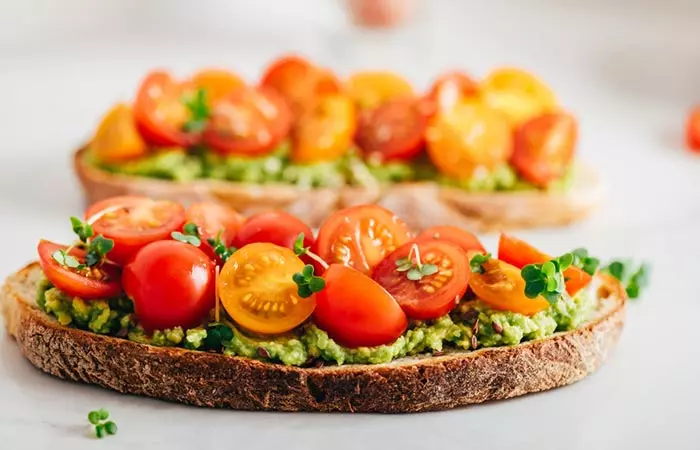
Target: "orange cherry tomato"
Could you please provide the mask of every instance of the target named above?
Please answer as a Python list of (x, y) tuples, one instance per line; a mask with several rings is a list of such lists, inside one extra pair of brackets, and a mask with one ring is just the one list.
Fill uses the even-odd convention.
[(332, 338), (342, 345), (348, 347), (370, 347), (392, 343), (401, 336), (407, 327), (407, 318), (400, 306), (390, 294), (368, 276), (352, 268), (334, 263), (323, 275), (326, 284), (325, 288), (316, 294), (316, 309), (314, 313), (314, 322)]
[(411, 239), (411, 234), (408, 226), (391, 212), (377, 205), (360, 205), (338, 211), (327, 218), (320, 228), (314, 247), (314, 252), (329, 264), (338, 263), (352, 267), (364, 273), (368, 273), (387, 255)]
[(381, 161), (392, 160), (408, 160), (418, 155), (424, 146), (424, 136), (427, 125), (427, 119), (421, 103), (412, 99), (390, 100), (371, 110), (366, 111), (359, 123), (356, 140), (358, 145), (369, 158)]
[(90, 145), (90, 149), (98, 160), (105, 163), (117, 163), (141, 157), (147, 153), (147, 146), (140, 135), (136, 126), (132, 109), (128, 104), (117, 104), (104, 116), (99, 125)]
[(562, 177), (571, 163), (574, 154), (577, 138), (577, 129), (576, 120), (570, 115), (562, 113), (549, 113), (535, 118), (525, 123), (516, 131), (514, 149), (511, 159), (511, 163), (519, 174), (528, 181), (540, 187), (546, 187), (549, 183)]
[(206, 91), (206, 98), (210, 105), (212, 105), (235, 90), (246, 85), (245, 81), (241, 77), (230, 71), (222, 69), (206, 69), (198, 72), (192, 77), (191, 81), (193, 85)]
[[(490, 259), (482, 265), (483, 273), (471, 273), (469, 280), (469, 286), (478, 298), (492, 308), (500, 310), (505, 310), (527, 315), (532, 315), (548, 308), (549, 304), (542, 296), (532, 299), (528, 298), (525, 294), (525, 282), (521, 275), (520, 269), (503, 261), (495, 259)], [(470, 260), (478, 252), (469, 252), (468, 256)]]
[(217, 258), (212, 246), (208, 242), (209, 239), (215, 239), (219, 237), (226, 247), (232, 245), (238, 231), (244, 223), (244, 217), (230, 207), (219, 203), (209, 202), (199, 202), (190, 205), (186, 211), (186, 223), (193, 223), (197, 225), (202, 241), (201, 249), (209, 256), (213, 259)]
[(300, 297), (297, 292), (297, 286), (292, 278), (295, 273), (303, 271), (304, 264), (290, 249), (267, 243), (252, 243), (238, 250), (228, 259), (220, 273), (217, 288), (222, 304), (231, 318), (242, 327), (253, 332), (267, 334), (276, 334), (288, 331), (303, 323), (312, 313), (317, 302), (314, 295), (307, 298)]
[(220, 100), (214, 105), (209, 123), (203, 134), (203, 140), (216, 151), (225, 155), (234, 154), (249, 156), (258, 156), (266, 154), (273, 150), (288, 134), (291, 124), (290, 112), (284, 100), (272, 90), (261, 88), (239, 88)]
[(484, 81), (481, 86), (481, 91), (486, 104), (506, 115), (512, 125), (516, 126), (532, 118), (545, 113), (555, 111), (557, 103), (556, 97), (549, 87), (533, 75), (523, 70), (514, 68), (501, 68), (493, 71)]
[(465, 98), (475, 97), (479, 91), (479, 86), (473, 79), (463, 72), (457, 71), (452, 71), (444, 74), (437, 79), (431, 87), (427, 95), (428, 99), (435, 103), (437, 110), (448, 111)]
[[(542, 252), (529, 244), (521, 240), (506, 234), (502, 233), (499, 240), (498, 255), (499, 259), (521, 269), (526, 265), (531, 264), (539, 264), (552, 260), (551, 256)], [(570, 295), (574, 295), (590, 283), (592, 279), (592, 276), (577, 267), (571, 266), (563, 272), (567, 291)]]
[[(469, 276), (469, 261), (465, 252), (458, 246), (446, 241), (434, 240), (406, 243), (381, 261), (372, 271), (372, 278), (394, 297), (409, 318), (421, 320), (430, 320), (443, 316), (453, 309), (465, 293)], [(419, 254), (422, 264), (431, 264), (436, 266), (438, 271), (415, 281), (408, 278), (408, 271), (401, 270), (396, 261), (407, 258), (416, 262)], [(419, 248), (419, 253), (414, 252)]]
[(293, 142), (292, 149), (292, 159), (296, 162), (304, 164), (322, 161), (334, 161), (344, 155), (352, 145), (356, 121), (354, 105), (348, 97), (340, 94), (332, 94), (319, 97), (312, 106), (305, 110), (293, 128), (292, 138)]
[(400, 76), (392, 72), (372, 71), (366, 71), (353, 74), (347, 82), (346, 88), (350, 96), (360, 109), (369, 109), (374, 108), (390, 100), (401, 98), (411, 98), (415, 96), (414, 90), (410, 83)]
[(460, 247), (465, 252), (472, 250), (477, 250), (482, 252), (486, 251), (479, 239), (473, 234), (461, 228), (454, 226), (446, 225), (444, 226), (437, 226), (426, 229), (419, 234), (418, 235), (415, 240), (416, 242), (437, 240), (450, 242)]
[(428, 155), (439, 171), (448, 176), (459, 179), (469, 178), (479, 170), (492, 170), (509, 160), (513, 150), (511, 129), (508, 123), (500, 113), (478, 102), (464, 102), (456, 105), (451, 111), (439, 113), (432, 120), (426, 134)]
[(686, 126), (686, 143), (689, 149), (696, 152), (700, 152), (700, 106), (693, 109), (689, 115)]
[(88, 221), (94, 220), (93, 227), (94, 233), (114, 240), (114, 248), (108, 255), (108, 259), (119, 264), (125, 264), (139, 249), (152, 242), (160, 240), (169, 239), (172, 232), (181, 228), (185, 220), (185, 208), (178, 203), (164, 200), (154, 200), (147, 197), (131, 196), (122, 196), (109, 198), (91, 205), (86, 212), (85, 216)]

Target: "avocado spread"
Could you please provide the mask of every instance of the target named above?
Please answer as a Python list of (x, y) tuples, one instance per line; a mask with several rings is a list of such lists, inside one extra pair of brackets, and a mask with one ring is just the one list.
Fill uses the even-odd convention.
[(564, 298), (546, 310), (531, 316), (491, 309), (480, 301), (464, 299), (450, 314), (431, 321), (413, 322), (404, 334), (391, 344), (374, 347), (347, 348), (334, 341), (328, 334), (309, 322), (290, 333), (272, 338), (262, 338), (248, 335), (228, 320), (216, 324), (212, 321), (195, 328), (184, 330), (179, 327), (147, 333), (138, 324), (130, 300), (125, 297), (97, 300), (85, 300), (66, 295), (44, 279), (38, 286), (37, 305), (63, 325), (121, 338), (148, 345), (178, 347), (194, 350), (221, 352), (226, 355), (244, 357), (296, 366), (304, 366), (319, 362), (334, 364), (373, 364), (386, 363), (405, 356), (442, 352), (449, 349), (471, 350), (475, 348), (514, 345), (524, 341), (544, 338), (556, 332), (576, 328), (589, 320), (595, 307), (594, 296), (585, 290), (573, 298)]

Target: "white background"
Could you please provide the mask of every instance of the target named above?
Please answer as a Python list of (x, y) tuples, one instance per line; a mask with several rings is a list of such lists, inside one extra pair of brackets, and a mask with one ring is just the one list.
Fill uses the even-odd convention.
[[(653, 262), (652, 286), (641, 300), (630, 305), (623, 338), (610, 361), (595, 375), (571, 387), (508, 401), (440, 413), (390, 416), (250, 413), (199, 409), (118, 394), (52, 379), (29, 366), (6, 333), (0, 333), (0, 449), (85, 448), (281, 448), (328, 449), (372, 448), (585, 449), (697, 449), (700, 406), (697, 319), (700, 314), (699, 279), (700, 157), (683, 150), (682, 129), (688, 107), (700, 99), (700, 4), (691, 1), (520, 0), (422, 1), (417, 21), (395, 32), (364, 33), (349, 27), (338, 0), (190, 1), (0, 0), (0, 210), (2, 237), (1, 277), (33, 259), (38, 238), (69, 239), (68, 215), (79, 213), (83, 206), (69, 164), (70, 152), (90, 135), (102, 113), (116, 100), (131, 98), (141, 76), (153, 66), (168, 67), (183, 75), (202, 65), (223, 65), (255, 80), (265, 63), (283, 51), (299, 51), (344, 73), (357, 68), (385, 67), (398, 70), (422, 88), (440, 70), (459, 66), (480, 77), (497, 65), (519, 65), (535, 71), (551, 84), (564, 104), (580, 118), (580, 158), (598, 167), (609, 185), (608, 202), (592, 220), (572, 228), (519, 233), (553, 253), (583, 245), (602, 257), (629, 256)], [(107, 406), (120, 428), (118, 435), (97, 443), (85, 436), (87, 411)]]

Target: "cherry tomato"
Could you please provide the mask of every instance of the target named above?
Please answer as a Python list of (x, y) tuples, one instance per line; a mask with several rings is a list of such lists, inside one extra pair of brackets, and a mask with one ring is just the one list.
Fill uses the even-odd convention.
[(358, 125), (357, 144), (369, 158), (375, 158), (379, 160), (408, 160), (418, 155), (424, 146), (424, 136), (428, 121), (421, 103), (415, 100), (407, 99), (400, 99), (386, 102), (364, 114)]
[(446, 225), (444, 226), (437, 226), (426, 229), (419, 234), (415, 240), (416, 242), (437, 240), (450, 242), (460, 247), (465, 252), (472, 250), (477, 250), (485, 253), (485, 249), (477, 237), (473, 234), (465, 230), (455, 226)]
[(296, 116), (302, 113), (308, 105), (313, 103), (317, 97), (341, 92), (341, 84), (334, 74), (327, 70), (315, 66), (302, 57), (296, 56), (285, 56), (275, 61), (265, 72), (261, 81), (261, 85), (274, 90), (285, 99)]
[(233, 72), (222, 69), (206, 69), (198, 72), (192, 77), (191, 82), (194, 86), (205, 90), (208, 103), (212, 105), (232, 92), (246, 85), (245, 81)]
[[(433, 240), (427, 240), (420, 242), (408, 242), (389, 255), (373, 269), (372, 278), (389, 292), (396, 300), (409, 318), (421, 320), (429, 320), (438, 318), (446, 314), (454, 308), (466, 291), (469, 274), (469, 261), (466, 254), (459, 246), (445, 241)], [(436, 266), (438, 271), (414, 281), (408, 278), (408, 270), (400, 270), (396, 261), (406, 258), (416, 263), (419, 255), (422, 264), (431, 264)], [(416, 247), (420, 252), (415, 252)]]
[(203, 134), (203, 140), (215, 150), (223, 154), (236, 154), (248, 156), (257, 156), (266, 154), (273, 150), (288, 134), (291, 123), (290, 113), (284, 100), (273, 91), (261, 88), (239, 88), (220, 100), (214, 105), (209, 123)]
[(197, 225), (202, 239), (202, 245), (200, 248), (212, 258), (216, 260), (216, 255), (213, 249), (206, 240), (211, 239), (215, 239), (220, 236), (223, 243), (228, 247), (232, 244), (238, 230), (242, 225), (244, 221), (244, 217), (228, 206), (212, 202), (200, 202), (190, 205), (186, 212), (186, 223), (193, 223)]
[(372, 109), (390, 100), (401, 98), (411, 98), (415, 96), (413, 88), (409, 82), (395, 73), (378, 71), (366, 71), (353, 74), (347, 82), (346, 88), (350, 96), (360, 109)]
[[(525, 294), (525, 282), (521, 275), (520, 269), (503, 261), (495, 259), (490, 259), (482, 265), (483, 273), (471, 273), (469, 280), (469, 286), (478, 298), (492, 308), (500, 310), (505, 310), (527, 315), (532, 315), (549, 307), (549, 303), (541, 296), (533, 299), (528, 298)], [(469, 252), (468, 256), (470, 260), (478, 252)]]
[(693, 109), (689, 115), (688, 120), (686, 126), (686, 143), (689, 149), (696, 152), (700, 152), (700, 106)]
[(247, 219), (238, 231), (234, 243), (237, 248), (241, 248), (249, 244), (261, 242), (274, 244), (286, 248), (293, 249), (295, 241), (300, 233), (304, 233), (304, 246), (309, 247), (313, 245), (314, 241), (314, 236), (312, 230), (303, 222), (291, 214), (278, 210), (258, 213), (251, 216)]
[(124, 268), (122, 279), (125, 293), (132, 299), (137, 317), (146, 330), (163, 329), (177, 327), (190, 328), (201, 324), (215, 305), (215, 265), (207, 255), (199, 249), (186, 243), (171, 240), (151, 243), (139, 250)]
[(479, 93), (479, 86), (473, 79), (464, 73), (457, 71), (446, 73), (439, 77), (432, 85), (428, 93), (427, 98), (434, 102), (438, 110), (448, 111), (463, 99), (475, 96)]
[(182, 129), (190, 114), (186, 106), (182, 101), (182, 97), (193, 90), (191, 85), (182, 84), (175, 81), (168, 73), (161, 71), (156, 71), (151, 73), (144, 79), (138, 91), (134, 106), (134, 115), (137, 126), (142, 136), (148, 143), (158, 146), (179, 146), (186, 147), (196, 143), (198, 136), (194, 133), (187, 133)]
[(482, 84), (481, 89), (483, 97), (488, 105), (505, 114), (512, 125), (516, 126), (536, 116), (555, 110), (557, 102), (554, 94), (551, 89), (535, 76), (523, 70), (514, 68), (501, 68), (493, 71)]
[(316, 254), (330, 264), (339, 263), (352, 267), (364, 273), (368, 273), (387, 255), (411, 239), (412, 237), (408, 226), (391, 212), (377, 205), (360, 205), (338, 211), (327, 218), (320, 228), (314, 248)]
[(332, 94), (318, 98), (312, 107), (306, 110), (301, 116), (295, 125), (293, 133), (292, 159), (299, 163), (312, 163), (322, 161), (334, 161), (344, 155), (352, 145), (356, 120), (353, 102), (348, 97), (338, 94)]
[(104, 163), (118, 163), (143, 156), (147, 153), (147, 146), (137, 130), (132, 109), (128, 104), (117, 104), (104, 117), (100, 123), (90, 145), (90, 149), (97, 159)]
[(448, 176), (459, 179), (469, 178), (480, 170), (492, 170), (500, 165), (508, 162), (513, 150), (511, 129), (508, 123), (501, 114), (484, 105), (477, 102), (464, 102), (457, 105), (450, 111), (437, 114), (430, 123), (426, 136), (428, 155), (439, 171)]
[[(49, 241), (41, 240), (38, 245), (39, 263), (47, 279), (57, 288), (66, 294), (84, 299), (108, 298), (117, 296), (121, 293), (120, 274), (117, 267), (105, 264), (98, 268), (89, 268), (78, 270), (62, 266), (53, 257), (54, 251), (67, 249), (67, 246), (59, 245)], [(84, 264), (85, 252), (79, 249), (72, 249), (69, 254), (77, 258), (79, 262)]]
[[(542, 252), (524, 241), (502, 233), (499, 240), (498, 258), (520, 269), (529, 264), (540, 264), (548, 261), (553, 258), (549, 255)], [(591, 282), (592, 278), (591, 276), (578, 267), (571, 266), (563, 272), (567, 291), (570, 295), (574, 295)]]
[(107, 238), (113, 239), (115, 244), (113, 249), (108, 255), (108, 259), (122, 265), (141, 248), (150, 243), (158, 240), (169, 239), (172, 232), (181, 228), (185, 220), (185, 210), (179, 203), (163, 200), (154, 200), (146, 197), (132, 196), (123, 196), (106, 199), (90, 206), (85, 215), (87, 221), (94, 220), (93, 227), (95, 235), (100, 234)]
[(316, 294), (316, 308), (314, 314), (314, 322), (332, 338), (342, 345), (348, 347), (370, 347), (392, 343), (401, 336), (407, 327), (407, 318), (400, 306), (390, 294), (368, 276), (352, 268), (336, 264), (332, 264), (323, 276), (326, 284), (325, 288)]
[(229, 258), (220, 274), (217, 289), (222, 303), (227, 312), (236, 323), (245, 328), (256, 333), (275, 334), (289, 331), (304, 322), (313, 312), (315, 305), (315, 297), (301, 298), (297, 292), (297, 286), (293, 280), (293, 275), (304, 268), (304, 264), (290, 249), (267, 243), (254, 243), (240, 249)]

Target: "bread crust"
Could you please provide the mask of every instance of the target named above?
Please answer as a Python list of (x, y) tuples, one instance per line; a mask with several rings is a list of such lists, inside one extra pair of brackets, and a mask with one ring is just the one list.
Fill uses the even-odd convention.
[(479, 232), (509, 229), (562, 225), (582, 220), (600, 205), (605, 192), (596, 172), (581, 165), (571, 188), (563, 192), (521, 191), (511, 192), (472, 193), (456, 188), (441, 186), (434, 182), (400, 183), (384, 187), (364, 188), (357, 187), (306, 189), (284, 184), (248, 184), (217, 180), (198, 180), (190, 182), (179, 182), (111, 173), (92, 166), (85, 160), (83, 147), (74, 154), (74, 166), (88, 204), (117, 195), (142, 195), (179, 201), (186, 204), (197, 201), (216, 201), (225, 203), (246, 215), (269, 209), (283, 209), (297, 216), (314, 228), (318, 227), (327, 216), (340, 209), (358, 204), (377, 203), (392, 211), (407, 222), (415, 232), (433, 226), (451, 224)]
[(42, 273), (37, 263), (33, 263), (7, 278), (0, 294), (0, 308), (6, 327), (27, 359), (42, 371), (60, 378), (97, 385), (123, 393), (141, 395), (198, 406), (251, 410), (347, 412), (400, 413), (447, 409), (472, 404), (509, 398), (571, 384), (593, 372), (605, 361), (618, 339), (624, 322), (625, 302), (622, 298), (609, 299), (608, 304), (593, 321), (575, 330), (511, 347), (490, 348), (471, 352), (455, 351), (444, 355), (404, 358), (388, 364), (333, 366), (302, 368), (271, 364), (245, 358), (173, 348), (155, 347), (62, 326), (35, 305), (36, 285)]

